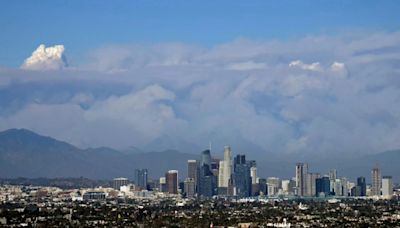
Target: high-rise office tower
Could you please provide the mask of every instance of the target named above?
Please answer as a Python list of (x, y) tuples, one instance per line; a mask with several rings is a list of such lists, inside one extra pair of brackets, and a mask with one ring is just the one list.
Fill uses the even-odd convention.
[(342, 177), (341, 179), (340, 177), (341, 185), (341, 195), (344, 196), (348, 196), (349, 194), (348, 185), (348, 181), (346, 177)]
[(267, 195), (268, 191), (267, 190), (267, 180), (263, 178), (260, 178), (259, 181), (259, 190), (262, 195)]
[(315, 196), (316, 194), (316, 179), (320, 177), (319, 173), (307, 173), (306, 176), (306, 189), (304, 195), (307, 196)]
[(135, 185), (141, 188), (142, 189), (147, 189), (148, 179), (148, 170), (146, 169), (135, 169), (134, 176)]
[(127, 178), (119, 177), (121, 178), (114, 178), (113, 181), (113, 188), (117, 190), (121, 190), (120, 189), (121, 186), (125, 186), (128, 185), (129, 182)]
[(231, 179), (232, 171), (232, 154), (231, 149), (229, 146), (225, 146), (224, 149), (224, 157), (223, 161), (220, 161), (219, 169), (218, 186), (218, 187), (223, 188), (228, 188), (230, 177)]
[(202, 152), (201, 157), (200, 165), (198, 168), (198, 175), (197, 188), (199, 196), (207, 197), (211, 197), (216, 194), (217, 183), (217, 179), (211, 169), (211, 157), (210, 150), (206, 150)]
[(327, 196), (329, 195), (331, 190), (330, 189), (330, 180), (328, 176), (324, 176), (316, 179), (316, 196)]
[(336, 179), (334, 183), (333, 181), (333, 192), (335, 196), (342, 196), (342, 183), (340, 179)]
[(256, 196), (260, 195), (260, 186), (257, 180), (257, 183), (251, 185), (251, 194), (252, 196)]
[(218, 159), (213, 159), (211, 165), (211, 172), (213, 175), (213, 194), (217, 194), (218, 190), (218, 186), (219, 172), (219, 164), (220, 160)]
[(188, 172), (187, 176), (188, 178), (192, 178), (196, 180), (197, 175), (197, 171), (198, 163), (196, 160), (188, 160), (187, 163), (188, 167), (186, 168), (188, 168)]
[(383, 176), (382, 181), (382, 195), (385, 197), (391, 197), (393, 194), (393, 184), (392, 177), (390, 176)]
[(333, 169), (329, 171), (330, 186), (330, 190), (332, 194), (334, 191), (335, 184), (337, 177), (337, 170), (335, 169)]
[(199, 165), (198, 161), (194, 160), (188, 160), (187, 164), (187, 168), (188, 174), (187, 172), (187, 177), (193, 179), (195, 183), (195, 192), (197, 192), (198, 176), (199, 169)]
[[(198, 186), (198, 192), (199, 196), (206, 197), (211, 197), (216, 194), (215, 193), (214, 185), (215, 183), (215, 176), (211, 174), (211, 175), (200, 174), (200, 182)], [(204, 169), (204, 166), (203, 167), (202, 169)], [(204, 170), (203, 171), (200, 172), (204, 172)]]
[[(218, 190), (218, 185), (219, 169), (219, 160), (218, 163), (217, 168), (211, 170), (211, 171), (214, 176), (214, 182), (215, 180), (214, 186), (215, 190), (215, 194), (217, 194)], [(213, 166), (212, 164), (211, 166)]]
[(186, 178), (184, 182), (184, 192), (187, 198), (191, 198), (194, 197), (195, 193), (195, 180), (192, 178)]
[(176, 170), (169, 170), (165, 175), (167, 190), (168, 193), (174, 194), (178, 194), (178, 171)]
[[(225, 164), (224, 166), (225, 161), (223, 160), (222, 159), (219, 163), (219, 170), (218, 183), (218, 187), (220, 188), (222, 188), (226, 187), (224, 186), (225, 178), (224, 180), (225, 174)], [(228, 182), (229, 184), (229, 180), (228, 178)]]
[(159, 182), (159, 190), (162, 192), (166, 192), (168, 191), (166, 183), (166, 177), (160, 177)]
[(294, 177), (290, 180), (289, 193), (294, 194), (295, 194), (297, 190), (296, 189), (296, 177)]
[(365, 177), (358, 177), (357, 179), (356, 192), (355, 196), (366, 196), (366, 182)]
[(361, 192), (360, 194), (361, 190), (360, 186), (354, 185), (356, 186), (352, 187), (350, 191), (352, 197), (353, 196), (360, 196), (361, 194)]
[(381, 195), (381, 189), (382, 181), (380, 169), (378, 167), (374, 167), (372, 170), (371, 174), (372, 180), (371, 193), (373, 196), (377, 196)]
[(281, 182), (282, 190), (283, 194), (288, 195), (290, 191), (290, 180), (282, 180)]
[(237, 155), (234, 160), (234, 180), (235, 192), (237, 196), (242, 197), (247, 197), (251, 195), (251, 184), (250, 167), (250, 163), (247, 163), (246, 160), (245, 155)]
[(278, 192), (279, 187), (280, 183), (280, 179), (276, 177), (269, 177), (267, 180), (268, 196), (273, 196), (277, 194)]
[(351, 191), (356, 185), (356, 183), (349, 181), (348, 180), (348, 185), (347, 185), (349, 193), (349, 196), (353, 196), (351, 195)]
[(204, 150), (201, 154), (201, 157), (200, 166), (208, 165), (209, 169), (211, 169), (211, 157), (210, 150), (206, 149), (208, 150)]
[(337, 178), (337, 170), (335, 169), (333, 169), (329, 171), (329, 179), (332, 180), (336, 180)]
[(306, 182), (308, 170), (308, 164), (306, 163), (297, 163), (296, 166), (296, 194), (299, 196), (305, 196), (307, 192), (307, 187)]
[(252, 184), (257, 184), (257, 167), (253, 166), (250, 168), (250, 175), (252, 180)]
[(258, 183), (257, 170), (256, 161), (254, 160), (247, 162), (250, 167), (251, 186), (251, 194), (252, 196), (256, 196), (259, 195), (259, 187)]

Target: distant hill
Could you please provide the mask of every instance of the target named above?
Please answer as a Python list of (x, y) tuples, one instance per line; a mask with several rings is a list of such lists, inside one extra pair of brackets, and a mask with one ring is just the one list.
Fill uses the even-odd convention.
[(181, 153), (177, 151), (169, 150), (161, 152), (135, 153), (124, 153), (105, 147), (99, 148), (81, 149), (64, 142), (48, 137), (39, 135), (31, 131), (24, 129), (10, 129), (0, 133), (0, 177), (4, 178), (27, 177), (31, 178), (42, 177), (85, 177), (95, 179), (108, 179), (121, 176), (133, 178), (134, 168), (148, 168), (150, 176), (156, 178), (163, 175), (168, 169), (177, 169), (181, 171), (181, 175), (186, 174), (186, 161), (189, 159), (196, 159), (197, 155)]
[[(120, 176), (133, 178), (134, 168), (148, 168), (150, 177), (155, 178), (163, 176), (166, 171), (172, 169), (177, 169), (181, 178), (185, 177), (187, 172), (187, 159), (199, 159), (199, 154), (182, 153), (175, 150), (167, 150), (160, 152), (143, 152), (135, 147), (128, 151), (119, 151), (106, 147), (85, 149), (81, 149), (67, 143), (48, 137), (39, 135), (26, 129), (10, 129), (0, 133), (0, 178), (10, 178), (23, 177), (34, 178), (43, 177), (47, 178), (68, 177), (84, 177), (94, 179), (109, 179)], [(283, 178), (293, 177), (295, 173), (295, 165), (297, 161), (309, 162), (311, 172), (317, 172), (324, 174), (333, 168), (338, 169), (338, 176), (346, 176), (353, 180), (358, 176), (365, 176), (369, 181), (372, 167), (378, 164), (382, 171), (382, 175), (392, 175), (395, 182), (400, 182), (400, 149), (371, 155), (365, 155), (357, 157), (328, 159), (324, 158), (316, 159), (288, 155), (268, 154), (264, 160), (257, 160), (258, 174), (261, 177), (277, 176)], [(219, 154), (215, 156), (223, 156)]]
[(78, 178), (25, 178), (19, 177), (21, 178), (8, 178), (10, 179), (4, 178), (5, 179), (0, 178), (0, 184), (5, 184), (31, 186), (29, 185), (38, 186), (47, 186), (58, 187), (64, 189), (88, 188), (93, 188), (98, 186), (107, 187), (112, 186), (112, 180), (94, 180), (82, 177)]

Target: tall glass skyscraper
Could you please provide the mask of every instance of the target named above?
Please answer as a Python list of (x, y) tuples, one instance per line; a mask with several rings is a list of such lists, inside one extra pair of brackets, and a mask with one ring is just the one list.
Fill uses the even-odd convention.
[(146, 169), (135, 169), (134, 178), (135, 185), (141, 188), (142, 189), (147, 189), (148, 177), (148, 170)]
[(201, 153), (201, 157), (200, 166), (208, 165), (209, 169), (211, 169), (211, 157), (210, 150), (206, 149), (208, 150), (206, 150)]
[(356, 196), (366, 196), (366, 184), (365, 177), (358, 177), (357, 180), (357, 185), (359, 192), (357, 192)]
[(202, 152), (201, 157), (200, 165), (198, 168), (198, 176), (197, 187), (199, 196), (207, 197), (211, 197), (216, 194), (217, 180), (216, 175), (215, 177), (211, 169), (211, 157), (210, 150), (206, 150)]
[(234, 184), (236, 191), (235, 191), (237, 196), (242, 197), (246, 197), (251, 196), (251, 183), (250, 168), (250, 164), (246, 163), (246, 160), (245, 155), (238, 155), (235, 157), (234, 164)]
[(322, 176), (324, 177), (317, 178), (316, 181), (316, 196), (322, 196), (320, 195), (328, 196), (330, 193), (330, 178), (327, 176)]

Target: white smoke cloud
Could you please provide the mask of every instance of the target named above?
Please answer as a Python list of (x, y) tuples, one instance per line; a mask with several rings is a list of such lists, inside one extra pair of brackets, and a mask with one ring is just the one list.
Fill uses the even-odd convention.
[(348, 71), (345, 64), (340, 62), (336, 62), (336, 61), (332, 63), (329, 68), (329, 71), (333, 73), (333, 75), (337, 77), (338, 78), (343, 78), (347, 77), (348, 73)]
[(338, 62), (334, 62), (330, 67), (331, 70), (334, 71), (341, 71), (345, 70), (345, 64), (343, 63)]
[[(175, 94), (158, 85), (151, 85), (139, 91), (129, 93), (129, 94), (118, 97), (110, 97), (109, 99), (95, 103), (85, 114), (85, 118), (90, 122), (102, 123), (103, 122), (122, 124), (129, 128), (133, 128), (140, 133), (140, 138), (142, 142), (149, 142), (149, 140), (153, 140), (166, 131), (175, 131), (180, 125), (184, 124), (182, 120), (178, 120), (172, 107), (165, 102), (174, 100)], [(175, 129), (170, 129), (172, 127)]]
[[(232, 144), (233, 148), (241, 146), (243, 153), (270, 151), (288, 153), (316, 153), (328, 155), (353, 152), (372, 153), (400, 147), (400, 107), (398, 103), (400, 96), (400, 75), (399, 70), (400, 32), (358, 37), (321, 37), (287, 41), (261, 41), (238, 40), (209, 48), (195, 48), (183, 45), (152, 45), (141, 47), (134, 45), (124, 49), (124, 45), (93, 51), (97, 57), (86, 65), (85, 71), (44, 72), (12, 70), (0, 71), (0, 78), (10, 82), (0, 87), (0, 129), (15, 127), (24, 127), (71, 142), (77, 145), (123, 147), (136, 146), (141, 148), (147, 144), (156, 144), (152, 140), (166, 136), (202, 146), (211, 140), (215, 148), (221, 148), (225, 144)], [(191, 149), (181, 145), (174, 148), (187, 152)], [(14, 77), (23, 74), (33, 77)], [(54, 77), (55, 73), (61, 75), (66, 77)]]
[(289, 63), (289, 67), (297, 67), (304, 70), (317, 71), (321, 71), (323, 70), (319, 62), (315, 62), (310, 64), (306, 64), (299, 60), (297, 60)]
[(22, 69), (35, 70), (57, 70), (62, 69), (68, 66), (66, 58), (64, 54), (65, 49), (63, 45), (56, 45), (51, 47), (47, 47), (42, 43), (32, 54), (31, 56), (26, 59), (21, 67)]

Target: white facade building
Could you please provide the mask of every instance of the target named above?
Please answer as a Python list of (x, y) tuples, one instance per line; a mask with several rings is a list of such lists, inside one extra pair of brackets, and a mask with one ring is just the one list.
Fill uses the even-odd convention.
[(382, 181), (382, 195), (385, 197), (391, 197), (393, 194), (393, 184), (392, 177), (390, 176), (383, 176)]
[(257, 184), (257, 167), (254, 167), (254, 166), (250, 168), (250, 173), (252, 181), (252, 184)]
[(267, 180), (268, 195), (271, 196), (273, 196), (277, 194), (280, 187), (279, 185), (280, 183), (280, 179), (276, 177), (269, 177)]
[(291, 191), (290, 186), (290, 180), (282, 180), (282, 190), (284, 194), (287, 194)]
[(223, 187), (228, 188), (230, 177), (231, 179), (232, 169), (232, 154), (231, 149), (229, 146), (225, 146), (224, 149), (224, 160), (219, 162), (219, 168), (218, 183), (218, 187)]

